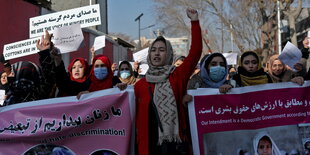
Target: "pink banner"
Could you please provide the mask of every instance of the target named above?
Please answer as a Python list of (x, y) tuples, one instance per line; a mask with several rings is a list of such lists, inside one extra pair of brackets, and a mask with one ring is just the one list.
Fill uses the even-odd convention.
[[(210, 146), (215, 147), (220, 140), (214, 140), (214, 143), (210, 142), (213, 136), (222, 137), (223, 133), (226, 134), (226, 141), (230, 139), (232, 132), (223, 132), (226, 131), (234, 131), (239, 134), (245, 132), (244, 136), (251, 136), (255, 134), (247, 130), (253, 130), (278, 126), (287, 126), (310, 122), (310, 86), (290, 88), (273, 89), (272, 85), (267, 85), (265, 90), (255, 90), (255, 87), (245, 88), (238, 88), (240, 93), (209, 95), (200, 95), (194, 97), (194, 105), (196, 121), (197, 133), (199, 144), (199, 153), (202, 154), (214, 153), (219, 154), (216, 149), (210, 148)], [(251, 142), (239, 142), (245, 144), (242, 146), (240, 143), (240, 147), (246, 147), (249, 148)], [(239, 141), (232, 140), (231, 146), (232, 145)], [(301, 151), (303, 146), (295, 146), (298, 147)], [(288, 149), (284, 144), (283, 149)], [(252, 89), (249, 91), (243, 91), (247, 89)], [(197, 150), (195, 154), (199, 154)], [(243, 138), (235, 137), (236, 138), (242, 139)], [(274, 130), (270, 130), (272, 133)]]
[(0, 154), (6, 155), (11, 154), (62, 154), (68, 155), (75, 154), (102, 154), (106, 153), (115, 154), (129, 154), (130, 149), (131, 127), (131, 118), (129, 101), (130, 101), (129, 93), (127, 92), (110, 95), (101, 91), (96, 93), (95, 97), (89, 97), (83, 100), (77, 101), (74, 97), (71, 101), (65, 98), (63, 102), (59, 99), (44, 100), (19, 104), (19, 105), (10, 106), (0, 109)]

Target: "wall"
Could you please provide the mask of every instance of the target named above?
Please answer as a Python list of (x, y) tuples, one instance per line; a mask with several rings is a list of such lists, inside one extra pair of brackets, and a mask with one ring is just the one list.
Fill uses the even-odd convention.
[[(6, 43), (7, 44), (23, 40), (29, 39), (29, 18), (34, 17), (40, 15), (40, 7), (34, 5), (30, 3), (26, 2), (22, 0), (1, 0), (0, 3), (1, 8), (0, 11), (0, 22), (1, 20), (0, 29), (0, 41), (1, 53), (3, 53), (3, 47)], [(38, 55), (29, 55), (31, 56), (27, 56), (20, 58), (18, 58), (11, 60), (11, 63), (24, 60), (32, 61), (36, 63), (38, 63)], [(3, 67), (4, 66), (0, 66), (1, 71)]]

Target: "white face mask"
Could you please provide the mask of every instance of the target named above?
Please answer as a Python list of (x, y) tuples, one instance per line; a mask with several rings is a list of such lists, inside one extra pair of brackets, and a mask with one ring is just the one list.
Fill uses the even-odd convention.
[(126, 78), (130, 77), (130, 71), (126, 70), (122, 71), (120, 71), (120, 77), (123, 79), (128, 79)]

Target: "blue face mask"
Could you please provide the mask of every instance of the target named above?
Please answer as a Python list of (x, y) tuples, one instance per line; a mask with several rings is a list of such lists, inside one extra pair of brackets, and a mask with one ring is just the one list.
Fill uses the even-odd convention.
[(124, 71), (120, 71), (120, 76), (122, 79), (126, 79), (126, 78), (130, 77), (130, 71), (128, 70), (122, 70)]
[(211, 68), (210, 66), (209, 76), (211, 80), (215, 82), (219, 82), (219, 81), (223, 80), (223, 77), (224, 79), (226, 75), (226, 71), (225, 67), (219, 66), (212, 66)]
[(99, 68), (94, 68), (94, 72), (95, 76), (98, 80), (103, 80), (108, 74), (108, 72), (107, 67), (97, 67)]

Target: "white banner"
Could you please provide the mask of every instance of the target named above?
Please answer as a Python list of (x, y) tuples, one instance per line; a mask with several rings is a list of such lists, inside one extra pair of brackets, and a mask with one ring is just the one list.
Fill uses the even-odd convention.
[(39, 36), (46, 30), (50, 32), (57, 28), (70, 25), (79, 23), (81, 26), (81, 28), (92, 26), (99, 25), (101, 24), (100, 11), (99, 4), (88, 6), (58, 12), (30, 18), (29, 23), (29, 37), (31, 38)]
[(223, 53), (224, 57), (226, 58), (228, 66), (229, 65), (236, 65), (237, 63), (237, 58), (238, 54), (236, 53)]
[(105, 36), (99, 36), (95, 38), (93, 48), (94, 46), (94, 50), (96, 51), (104, 47), (105, 47)]
[(5, 99), (5, 90), (0, 90), (0, 106), (2, 106)]
[(138, 51), (133, 54), (134, 61), (137, 61), (141, 63), (147, 63), (147, 57), (149, 48), (145, 48), (145, 49)]
[(288, 41), (281, 53), (279, 57), (280, 60), (285, 64), (292, 68), (294, 68), (294, 65), (301, 59), (302, 55), (301, 51), (293, 44), (292, 43)]
[[(29, 39), (8, 44), (4, 45), (3, 52), (3, 53), (5, 60), (9, 60), (12, 59), (29, 55), (34, 54), (40, 51), (36, 47), (36, 43), (40, 38), (41, 37), (37, 37), (35, 38)], [(41, 35), (43, 34), (42, 32)]]

